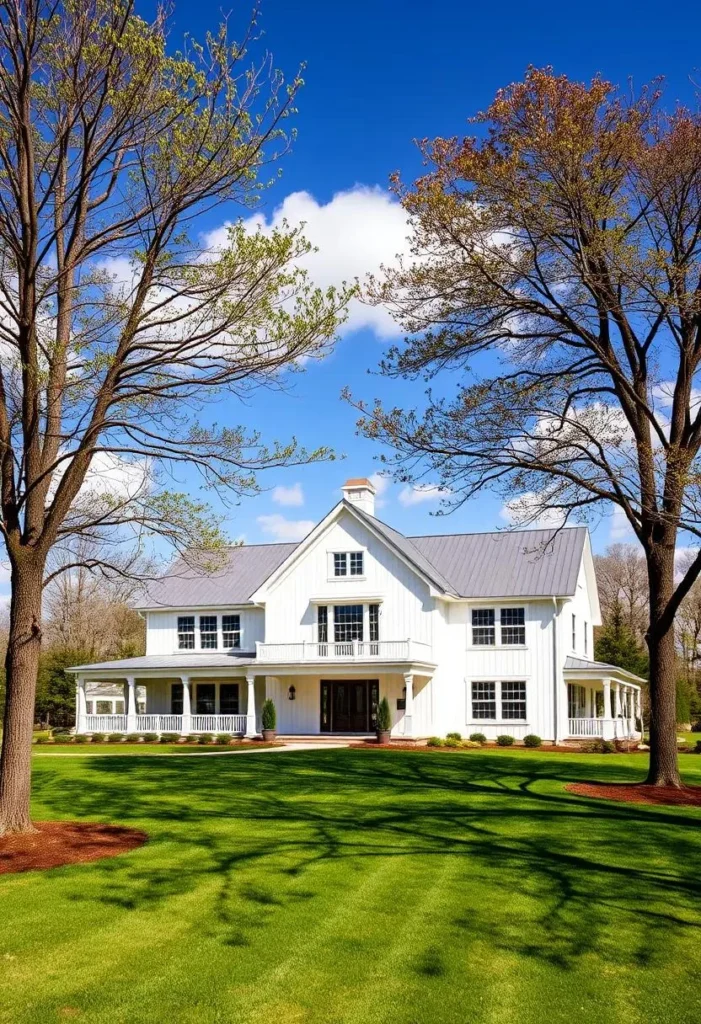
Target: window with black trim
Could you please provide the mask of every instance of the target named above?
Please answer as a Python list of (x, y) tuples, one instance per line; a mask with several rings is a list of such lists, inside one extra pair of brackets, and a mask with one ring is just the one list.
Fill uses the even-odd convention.
[(362, 576), (364, 571), (364, 559), (362, 551), (349, 552), (350, 572), (350, 576)]
[(363, 641), (363, 604), (358, 605), (334, 605), (334, 641), (338, 643), (349, 642), (356, 640)]
[(195, 649), (195, 620), (194, 616), (178, 616), (177, 621), (178, 645), (178, 649)]
[(222, 683), (220, 686), (220, 715), (239, 715), (239, 683)]
[(476, 646), (491, 646), (495, 645), (495, 614), (494, 609), (472, 609), (472, 643)]
[(319, 643), (328, 643), (328, 607), (324, 605), (320, 605), (317, 609), (317, 639)]
[(222, 615), (222, 640), (224, 649), (238, 649), (241, 645), (241, 636), (240, 615), (236, 614)]
[(478, 720), (496, 720), (496, 683), (492, 681), (472, 681), (472, 718)]
[(501, 716), (502, 720), (526, 720), (526, 681), (512, 681), (510, 680), (501, 682)]
[(522, 607), (508, 607), (500, 609), (500, 632), (501, 644), (506, 645), (525, 645), (525, 609)]
[(218, 645), (218, 632), (217, 615), (204, 615), (199, 617), (200, 637), (200, 643), (201, 649), (217, 649)]
[(334, 577), (343, 577), (347, 575), (347, 553), (334, 553), (333, 557), (334, 563)]
[(198, 683), (196, 690), (196, 713), (199, 715), (212, 715), (216, 713), (216, 686), (212, 683)]
[(173, 683), (171, 687), (171, 714), (176, 715), (182, 715), (184, 706), (183, 699), (183, 693), (184, 689), (182, 681), (181, 683)]
[(371, 604), (369, 607), (369, 641), (374, 642), (379, 641), (379, 604)]

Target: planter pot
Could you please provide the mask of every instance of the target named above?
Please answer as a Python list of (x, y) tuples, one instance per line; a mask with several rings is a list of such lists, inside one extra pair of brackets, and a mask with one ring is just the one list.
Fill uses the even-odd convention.
[(390, 731), (377, 731), (377, 740), (379, 744), (388, 744), (390, 741)]
[(275, 740), (276, 736), (276, 730), (272, 730), (262, 729), (262, 737), (264, 742), (271, 742)]

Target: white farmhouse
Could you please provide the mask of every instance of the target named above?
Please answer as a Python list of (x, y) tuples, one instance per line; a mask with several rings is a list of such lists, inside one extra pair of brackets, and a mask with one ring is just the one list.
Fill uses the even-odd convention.
[[(611, 738), (638, 735), (641, 679), (620, 669), (593, 661), (593, 628), (601, 619), (588, 531), (580, 528), (406, 537), (375, 517), (373, 485), (366, 479), (352, 479), (342, 487), (342, 499), (301, 543), (231, 547), (225, 565), (212, 572), (196, 571), (179, 560), (149, 591), (138, 607), (148, 620), (146, 656), (77, 667), (77, 732), (153, 732), (258, 734), (263, 699), (274, 699), (280, 735), (365, 734), (373, 732), (377, 701), (386, 695), (393, 713), (392, 737), (409, 739), (454, 733), (510, 734), (518, 740), (533, 732), (548, 741), (587, 737)], [(87, 703), (88, 687), (95, 683), (120, 682), (125, 688), (125, 714), (99, 715)], [(137, 687), (145, 688), (145, 713), (137, 705)]]

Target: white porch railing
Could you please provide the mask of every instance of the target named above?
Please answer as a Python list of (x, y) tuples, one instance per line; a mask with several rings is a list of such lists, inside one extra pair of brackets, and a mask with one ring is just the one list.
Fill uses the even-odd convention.
[(569, 718), (569, 735), (575, 737), (603, 737), (603, 719), (581, 718)]
[(192, 715), (190, 732), (197, 733), (213, 733), (242, 734), (246, 732), (246, 715)]
[(569, 737), (600, 737), (606, 739), (631, 739), (638, 738), (640, 734), (635, 730), (635, 721), (622, 718), (613, 719), (609, 718), (595, 718), (577, 717), (568, 719)]
[(126, 732), (127, 728), (127, 716), (123, 715), (85, 715), (86, 725), (84, 731), (90, 733), (111, 733)]
[(431, 646), (423, 642), (407, 639), (401, 640), (326, 642), (270, 643), (257, 642), (257, 661), (271, 663), (298, 663), (334, 660), (349, 661), (385, 660), (394, 661), (431, 660), (432, 652)]
[(182, 729), (182, 716), (178, 715), (164, 715), (148, 714), (148, 715), (136, 715), (136, 732), (141, 733), (180, 733)]

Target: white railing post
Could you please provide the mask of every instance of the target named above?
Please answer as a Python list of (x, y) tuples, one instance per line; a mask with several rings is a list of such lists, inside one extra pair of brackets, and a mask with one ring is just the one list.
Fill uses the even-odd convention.
[(137, 712), (136, 699), (136, 684), (134, 676), (127, 676), (127, 682), (128, 690), (127, 697), (128, 703), (127, 708), (126, 731), (128, 734), (137, 732), (136, 716)]
[(183, 703), (181, 729), (181, 735), (186, 736), (190, 734), (191, 728), (191, 701), (190, 678), (186, 675), (182, 675), (181, 680), (183, 688)]
[(255, 675), (251, 672), (246, 672), (247, 692), (247, 703), (246, 726), (246, 738), (255, 738), (257, 734), (256, 721), (255, 696)]
[(76, 733), (82, 733), (86, 731), (86, 712), (87, 708), (86, 701), (86, 683), (85, 678), (81, 676), (78, 680), (77, 694), (76, 721)]
[(405, 704), (404, 727), (404, 733), (405, 737), (413, 737), (413, 673), (407, 673), (404, 675), (405, 687)]

